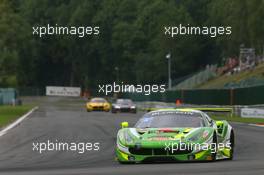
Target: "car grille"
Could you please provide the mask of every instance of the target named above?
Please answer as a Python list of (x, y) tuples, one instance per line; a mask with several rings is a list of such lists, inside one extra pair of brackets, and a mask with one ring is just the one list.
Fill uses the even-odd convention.
[(173, 162), (177, 160), (173, 157), (169, 156), (160, 156), (156, 157), (157, 156), (153, 157), (148, 157), (143, 160), (144, 163), (155, 162)]
[(93, 110), (103, 110), (105, 108), (102, 106), (97, 106), (93, 107)]
[(121, 108), (120, 111), (125, 112), (129, 112), (130, 110), (130, 108)]
[(153, 148), (155, 149), (149, 148), (129, 148), (129, 152), (132, 154), (139, 155), (175, 155), (188, 154), (192, 152), (192, 150), (182, 150), (172, 151), (174, 152), (167, 150), (164, 149), (166, 148)]

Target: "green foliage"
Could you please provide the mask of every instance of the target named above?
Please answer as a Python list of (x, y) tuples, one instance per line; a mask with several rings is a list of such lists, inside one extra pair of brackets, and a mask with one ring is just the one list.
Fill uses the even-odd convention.
[[(117, 80), (118, 74), (120, 81), (131, 83), (165, 83), (167, 79), (167, 61), (164, 57), (168, 52), (172, 52), (172, 75), (173, 79), (195, 72), (209, 63), (216, 63), (224, 56), (230, 56), (237, 55), (239, 46), (243, 44), (248, 47), (255, 47), (259, 54), (264, 44), (264, 21), (264, 1), (254, 0), (250, 1), (242, 0), (154, 0), (144, 0), (140, 1), (122, 0), (29, 0), (25, 1), (19, 0), (0, 0), (0, 86), (33, 86), (42, 87), (49, 85), (81, 86), (87, 88), (93, 88), (99, 83), (110, 83)], [(183, 36), (172, 39), (164, 36), (164, 26), (177, 26), (180, 24), (198, 26), (218, 26), (223, 25), (232, 27), (232, 35), (213, 38), (202, 36)], [(100, 36), (80, 38), (72, 36), (45, 36), (41, 38), (32, 35), (32, 27), (38, 25), (48, 25), (46, 24), (66, 26), (100, 26)], [(114, 70), (118, 67), (119, 71)]]
[(24, 105), (22, 106), (0, 106), (0, 127), (6, 126), (8, 124), (12, 122), (18, 118), (20, 117), (34, 107), (30, 105)]

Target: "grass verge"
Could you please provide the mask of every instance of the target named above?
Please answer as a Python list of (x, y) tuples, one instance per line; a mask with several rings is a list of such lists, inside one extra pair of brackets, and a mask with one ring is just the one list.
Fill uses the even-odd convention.
[(7, 125), (12, 122), (14, 121), (26, 113), (34, 107), (33, 105), (23, 105), (21, 106), (0, 106), (0, 128)]
[(212, 119), (217, 120), (226, 120), (231, 122), (235, 122), (248, 123), (256, 124), (259, 123), (264, 123), (264, 119), (258, 118), (244, 118), (237, 116), (229, 117), (231, 116), (225, 116), (227, 117), (221, 116), (211, 116)]

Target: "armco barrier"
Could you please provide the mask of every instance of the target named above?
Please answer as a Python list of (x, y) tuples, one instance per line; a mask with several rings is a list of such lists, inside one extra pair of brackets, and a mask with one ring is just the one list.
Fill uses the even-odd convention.
[(259, 86), (255, 87), (244, 88), (230, 89), (207, 89), (185, 90), (181, 90), (167, 91), (164, 93), (155, 94), (147, 95), (149, 96), (139, 93), (126, 93), (122, 94), (122, 98), (130, 98), (135, 101), (157, 101), (170, 102), (174, 103), (178, 100), (180, 100), (184, 103), (188, 104), (209, 105), (249, 105), (264, 104), (264, 86)]

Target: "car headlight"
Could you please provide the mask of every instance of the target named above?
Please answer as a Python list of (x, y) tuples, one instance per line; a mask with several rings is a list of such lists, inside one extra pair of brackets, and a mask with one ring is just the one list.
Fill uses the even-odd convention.
[(123, 145), (117, 141), (117, 148), (123, 152), (129, 154), (130, 154), (128, 149), (129, 148)]
[(120, 107), (121, 106), (116, 106), (114, 107), (119, 109)]
[(124, 133), (124, 137), (125, 139), (127, 144), (132, 144), (133, 142), (133, 138), (126, 132)]
[(109, 107), (110, 105), (106, 103), (105, 102), (104, 107)]
[(137, 107), (133, 106), (131, 106), (132, 109), (133, 107), (133, 109)]
[(124, 132), (121, 132), (118, 134), (120, 142), (124, 141), (123, 142), (122, 144), (124, 145), (124, 146), (128, 144), (132, 144), (134, 141), (132, 137), (133, 136), (130, 136), (126, 131), (122, 131)]

